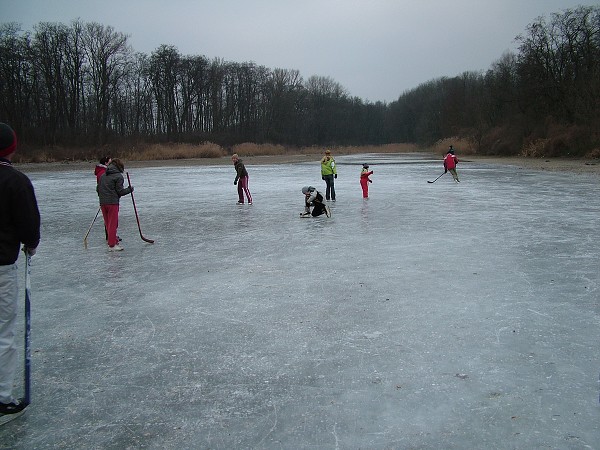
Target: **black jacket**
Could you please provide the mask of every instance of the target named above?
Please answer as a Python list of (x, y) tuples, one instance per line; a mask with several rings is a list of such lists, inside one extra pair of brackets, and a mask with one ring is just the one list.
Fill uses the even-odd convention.
[(21, 243), (30, 248), (36, 248), (40, 240), (40, 216), (34, 189), (28, 177), (14, 168), (8, 160), (0, 158), (0, 265), (14, 264), (18, 258)]
[(248, 173), (241, 159), (238, 159), (238, 160), (234, 165), (236, 172), (235, 182), (237, 183), (238, 180), (243, 177), (247, 177)]

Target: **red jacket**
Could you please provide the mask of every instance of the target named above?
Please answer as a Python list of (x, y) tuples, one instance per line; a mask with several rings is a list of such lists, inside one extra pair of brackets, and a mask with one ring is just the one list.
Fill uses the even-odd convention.
[(369, 176), (373, 174), (373, 171), (367, 171), (364, 168), (362, 172), (361, 170), (360, 179), (361, 184), (366, 183), (371, 181), (369, 178)]
[(94, 173), (97, 179), (97, 183), (99, 183), (101, 176), (106, 172), (107, 166), (101, 164), (97, 164), (95, 167)]
[(459, 161), (457, 157), (451, 153), (447, 153), (445, 157), (444, 158), (444, 166), (445, 170), (447, 170), (454, 169)]

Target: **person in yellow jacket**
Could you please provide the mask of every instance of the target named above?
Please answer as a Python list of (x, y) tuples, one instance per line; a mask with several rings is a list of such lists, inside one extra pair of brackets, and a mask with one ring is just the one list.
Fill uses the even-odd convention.
[(336, 197), (334, 185), (334, 181), (337, 177), (337, 170), (334, 159), (331, 155), (331, 151), (326, 149), (325, 155), (321, 160), (321, 172), (322, 178), (326, 183), (326, 200), (329, 201), (330, 199), (335, 202), (336, 201)]

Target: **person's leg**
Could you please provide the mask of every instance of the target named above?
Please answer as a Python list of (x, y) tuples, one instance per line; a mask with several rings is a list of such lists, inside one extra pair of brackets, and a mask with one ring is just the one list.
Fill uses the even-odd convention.
[(326, 200), (330, 200), (331, 196), (331, 185), (333, 176), (331, 175), (326, 175), (325, 174), (324, 179), (326, 183)]
[(322, 215), (324, 212), (325, 214), (325, 206), (323, 203), (319, 202), (314, 202), (314, 208), (313, 206), (312, 216), (315, 217)]
[(100, 206), (103, 218), (104, 224), (105, 234), (105, 238), (108, 243), (108, 208), (106, 208), (106, 205), (102, 205)]
[(238, 202), (239, 204), (243, 204), (244, 202), (244, 197), (242, 183), (242, 178), (241, 178), (239, 179), (238, 180), (237, 186), (238, 198)]
[(330, 175), (331, 179), (331, 200), (334, 201), (336, 200), (335, 186), (333, 185), (335, 184), (334, 179), (334, 175)]
[[(241, 187), (246, 196), (248, 203), (251, 204), (252, 202), (252, 197), (249, 190), (248, 185), (249, 177), (242, 177), (241, 179), (240, 177), (238, 184), (242, 186)], [(243, 197), (242, 195), (242, 199), (243, 201)]]
[(363, 198), (367, 198), (368, 196), (368, 182), (366, 182), (361, 180), (361, 185), (363, 194)]
[(17, 354), (15, 340), (15, 328), (17, 319), (18, 289), (17, 264), (6, 265), (0, 266), (0, 402), (7, 404), (14, 401), (12, 394), (13, 386), (17, 363)]
[(110, 223), (111, 219), (110, 206), (112, 205), (101, 205), (101, 209), (103, 217), (107, 244), (110, 245), (109, 240), (110, 242)]
[(108, 242), (109, 247), (114, 247), (118, 243), (117, 234), (118, 222), (119, 204), (115, 205), (105, 205), (102, 207), (106, 209), (107, 218), (107, 222)]

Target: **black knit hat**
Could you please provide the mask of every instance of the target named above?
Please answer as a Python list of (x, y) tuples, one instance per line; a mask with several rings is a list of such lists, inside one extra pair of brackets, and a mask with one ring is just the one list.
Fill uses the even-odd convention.
[(17, 139), (16, 134), (12, 128), (8, 125), (4, 123), (0, 123), (0, 157), (5, 157), (12, 153), (16, 151), (17, 143)]

